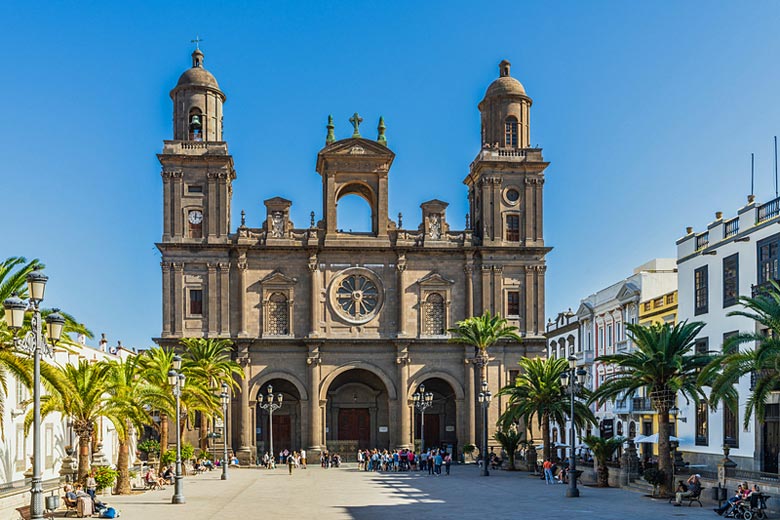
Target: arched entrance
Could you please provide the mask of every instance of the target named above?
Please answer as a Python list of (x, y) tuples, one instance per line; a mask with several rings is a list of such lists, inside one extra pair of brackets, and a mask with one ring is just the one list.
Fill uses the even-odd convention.
[(350, 369), (336, 376), (330, 384), (327, 390), (326, 421), (326, 444), (329, 451), (350, 455), (359, 449), (374, 448), (385, 449), (390, 448), (390, 419), (389, 398), (386, 386), (378, 376), (366, 369)]
[[(433, 404), (425, 410), (424, 431), (422, 427), (422, 415), (415, 407), (414, 434), (415, 444), (420, 447), (421, 435), (424, 432), (425, 448), (441, 448), (451, 453), (456, 453), (458, 445), (456, 394), (450, 383), (438, 376), (423, 380), (424, 391), (433, 393)], [(420, 391), (420, 387), (412, 389), (411, 395)]]
[[(277, 402), (277, 396), (280, 392), (283, 397), (281, 408), (273, 412), (273, 447), (276, 455), (285, 449), (291, 451), (303, 449), (301, 435), (301, 424), (302, 414), (300, 401), (301, 397), (297, 388), (291, 381), (276, 378), (270, 380), (261, 386), (255, 398), (259, 405), (261, 396), (267, 403), (268, 386), (271, 386), (275, 397), (273, 402)], [(256, 442), (258, 458), (262, 458), (263, 454), (270, 449), (269, 412), (257, 406), (255, 415), (256, 419)]]

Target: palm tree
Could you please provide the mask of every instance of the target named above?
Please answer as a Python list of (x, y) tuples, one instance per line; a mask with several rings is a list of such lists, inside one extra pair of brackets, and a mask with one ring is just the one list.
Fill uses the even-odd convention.
[(109, 362), (110, 369), (107, 378), (109, 396), (107, 401), (105, 414), (111, 420), (115, 427), (118, 439), (118, 448), (117, 469), (119, 473), (116, 484), (116, 494), (129, 494), (131, 490), (129, 467), (130, 458), (129, 443), (133, 431), (140, 431), (144, 425), (152, 422), (150, 416), (145, 407), (146, 403), (161, 400), (160, 390), (142, 380), (141, 375), (142, 369), (139, 356), (133, 356), (123, 360)]
[(591, 435), (584, 437), (584, 442), (590, 449), (598, 465), (597, 474), (597, 487), (609, 487), (609, 469), (606, 462), (611, 458), (617, 449), (621, 446), (624, 441), (624, 437), (614, 437), (607, 439)]
[[(771, 281), (769, 287), (754, 297), (739, 297), (740, 302), (744, 309), (730, 312), (727, 316), (742, 316), (750, 319), (768, 330), (759, 332), (743, 332), (729, 338), (723, 346), (723, 353), (715, 358), (702, 374), (700, 383), (712, 382), (709, 405), (714, 409), (722, 399), (731, 410), (737, 410), (738, 393), (735, 387), (741, 378), (748, 374), (754, 374), (754, 386), (745, 406), (744, 427), (748, 429), (753, 413), (760, 422), (764, 420), (766, 402), (772, 392), (777, 392), (780, 387), (780, 287), (777, 282)], [(747, 344), (755, 347), (740, 351), (739, 347)]]
[(168, 381), (168, 372), (172, 369), (174, 352), (156, 347), (145, 351), (141, 355), (139, 360), (142, 379), (159, 391), (156, 399), (152, 399), (147, 403), (151, 408), (159, 413), (159, 424), (153, 423), (160, 435), (160, 469), (162, 466), (163, 455), (168, 449), (169, 424), (168, 417), (175, 416), (175, 402), (172, 388)]
[(486, 366), (488, 358), (488, 348), (500, 340), (512, 340), (520, 342), (521, 338), (518, 333), (518, 328), (507, 324), (507, 320), (497, 314), (493, 315), (487, 310), (484, 315), (472, 317), (458, 322), (456, 327), (448, 330), (455, 335), (450, 338), (450, 342), (473, 346), (476, 350), (476, 358), (481, 360), (480, 367), (481, 371), (480, 376), (481, 381), (486, 380)]
[[(219, 392), (223, 382), (232, 387), (237, 386), (236, 377), (243, 378), (244, 372), (240, 365), (231, 359), (231, 341), (222, 339), (186, 338), (180, 341), (184, 351), (184, 364), (191, 371), (193, 375), (206, 381), (211, 393)], [(200, 448), (203, 452), (208, 449), (208, 439), (206, 435), (208, 420), (206, 412), (200, 414)], [(210, 414), (221, 413), (221, 405), (214, 410), (210, 410)]]
[[(520, 361), (521, 372), (514, 384), (504, 387), (498, 394), (509, 396), (506, 411), (499, 417), (499, 423), (505, 428), (514, 423), (522, 421), (529, 425), (535, 418), (542, 431), (543, 443), (543, 456), (545, 460), (551, 458), (550, 424), (554, 422), (564, 429), (567, 416), (571, 409), (571, 399), (570, 394), (561, 383), (561, 374), (569, 370), (568, 361), (564, 359), (543, 359), (538, 357), (533, 359), (525, 358)], [(575, 426), (581, 429), (588, 423), (596, 423), (596, 418), (582, 399), (575, 399)], [(587, 396), (582, 388), (576, 396), (580, 398)]]
[(520, 445), (525, 442), (524, 437), (515, 427), (500, 429), (494, 433), (494, 439), (499, 442), (503, 449), (507, 453), (508, 459), (508, 471), (515, 471), (515, 455)]
[(626, 324), (627, 331), (637, 350), (628, 353), (600, 356), (595, 361), (615, 366), (616, 372), (592, 394), (591, 401), (601, 403), (630, 397), (640, 390), (645, 390), (658, 417), (659, 437), (658, 450), (659, 458), (658, 469), (664, 473), (665, 481), (659, 490), (664, 494), (671, 493), (672, 464), (669, 440), (669, 411), (675, 404), (679, 392), (687, 400), (697, 402), (707, 397), (699, 383), (699, 375), (713, 358), (707, 353), (692, 353), (696, 336), (706, 324), (699, 322), (690, 323), (686, 321), (675, 325), (669, 323), (648, 325)]
[[(55, 391), (41, 397), (41, 415), (42, 419), (52, 412), (58, 412), (72, 419), (75, 432), (79, 438), (78, 480), (83, 481), (89, 472), (90, 458), (90, 448), (96, 420), (100, 417), (107, 415), (105, 392), (108, 388), (108, 375), (111, 367), (105, 362), (91, 363), (83, 359), (76, 365), (69, 364), (61, 367), (53, 367), (45, 363), (41, 363), (42, 372)], [(29, 429), (33, 419), (31, 410), (25, 418), (25, 428)]]

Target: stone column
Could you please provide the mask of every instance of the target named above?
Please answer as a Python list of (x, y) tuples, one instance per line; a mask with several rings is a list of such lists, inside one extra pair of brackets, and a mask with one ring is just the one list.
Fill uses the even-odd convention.
[(465, 282), (465, 310), (464, 314), (466, 318), (472, 317), (474, 312), (473, 297), (473, 264), (468, 263), (464, 266)]
[(493, 212), (493, 238), (498, 241), (503, 241), (504, 238), (503, 233), (503, 224), (501, 216), (501, 196), (500, 192), (501, 184), (501, 177), (490, 177), (491, 187), (491, 197)]
[(246, 273), (248, 265), (247, 264), (246, 251), (240, 253), (237, 263), (238, 273), (238, 310), (239, 328), (238, 337), (247, 337), (245, 308), (246, 292)]
[(172, 215), (171, 200), (171, 180), (172, 172), (168, 171), (163, 171), (161, 175), (163, 179), (163, 201), (164, 205), (163, 212), (164, 216), (163, 223), (163, 236), (162, 241), (167, 243), (171, 238), (171, 219)]
[(499, 313), (503, 316), (504, 314), (502, 289), (503, 281), (503, 266), (496, 265), (492, 266), (493, 276), (493, 301), (494, 313)]
[(546, 265), (539, 265), (537, 268), (536, 293), (536, 326), (535, 328), (537, 332), (543, 332), (545, 301), (545, 279)]
[(184, 264), (181, 262), (174, 262), (172, 265), (174, 273), (174, 309), (173, 334), (177, 336), (181, 335), (183, 331), (183, 326), (184, 306), (187, 304), (183, 286), (183, 276)]
[(162, 290), (163, 294), (162, 303), (162, 337), (171, 336), (172, 321), (171, 310), (171, 303), (176, 300), (171, 293), (171, 263), (164, 261), (160, 263), (162, 270)]
[(397, 274), (397, 337), (404, 337), (408, 335), (405, 329), (405, 288), (404, 273), (406, 269), (406, 257), (404, 253), (399, 253), (396, 266)]
[(481, 220), (482, 230), (476, 230), (482, 234), (483, 243), (492, 240), (493, 234), (492, 216), (489, 183), (487, 179), (483, 178), (480, 182), (482, 204), (481, 205)]
[(173, 206), (172, 225), (171, 233), (172, 237), (182, 237), (184, 232), (183, 218), (182, 211), (181, 202), (183, 195), (183, 172), (174, 172), (172, 176), (173, 180), (171, 188), (172, 188)]
[(535, 295), (534, 292), (534, 270), (533, 266), (525, 266), (525, 273), (524, 289), (525, 297), (525, 310), (523, 314), (524, 322), (522, 325), (524, 332), (531, 332), (534, 328), (535, 317), (534, 308)]
[(396, 448), (413, 448), (410, 418), (410, 411), (408, 391), (409, 370), (410, 360), (408, 350), (408, 344), (397, 345), (397, 356), (396, 360), (397, 364), (398, 406), (398, 437), (396, 443)]
[(310, 326), (309, 337), (317, 337), (319, 334), (319, 297), (320, 283), (319, 279), (320, 272), (318, 268), (318, 261), (317, 254), (313, 252), (310, 254), (308, 266), (311, 275), (310, 280), (311, 287), (310, 294)]
[(320, 399), (321, 371), (321, 359), (318, 344), (310, 348), (309, 354), (307, 360), (309, 371), (309, 444), (307, 449), (309, 453), (311, 460), (314, 460), (314, 454), (320, 452), (323, 445)]
[(482, 265), (481, 267), (482, 281), (482, 315), (487, 311), (493, 312), (493, 307), (492, 303), (490, 282), (491, 270), (491, 266), (487, 265)]
[(219, 299), (217, 284), (217, 264), (209, 262), (207, 265), (208, 274), (207, 287), (207, 293), (206, 293), (208, 304), (208, 337), (212, 338), (217, 335), (217, 323)]
[(219, 262), (218, 266), (220, 273), (220, 309), (219, 332), (220, 336), (230, 336), (230, 301), (229, 278), (230, 262)]
[(473, 356), (472, 347), (466, 347), (464, 363), (465, 395), (464, 419), (465, 425), (464, 432), (466, 436), (465, 443), (470, 444), (476, 444), (476, 427), (475, 423), (476, 415), (476, 399), (474, 366), (471, 360)]
[(240, 446), (237, 455), (241, 465), (252, 465), (255, 463), (251, 441), (251, 415), (249, 407), (249, 380), (251, 376), (250, 371), (250, 360), (246, 351), (246, 346), (239, 347), (244, 351), (238, 361), (244, 370), (246, 376), (241, 379), (240, 408), (239, 418)]
[(540, 178), (536, 179), (535, 190), (536, 199), (535, 204), (535, 238), (538, 242), (543, 240), (543, 189), (544, 179)]
[(533, 195), (532, 179), (525, 178), (524, 183), (524, 189), (523, 212), (525, 224), (524, 234), (523, 238), (526, 242), (534, 240), (534, 228)]
[(217, 232), (218, 218), (217, 200), (219, 195), (218, 192), (217, 180), (218, 174), (217, 172), (207, 172), (207, 179), (208, 183), (206, 196), (207, 200), (206, 236), (211, 237), (216, 236)]

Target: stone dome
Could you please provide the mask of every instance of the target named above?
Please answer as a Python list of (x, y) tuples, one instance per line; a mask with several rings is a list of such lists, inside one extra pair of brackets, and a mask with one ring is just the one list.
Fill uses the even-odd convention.
[(486, 92), (485, 97), (515, 95), (526, 96), (525, 90), (522, 84), (516, 79), (510, 76), (510, 61), (504, 60), (499, 65), (500, 77), (490, 84)]
[(203, 67), (203, 62), (204, 54), (197, 48), (192, 55), (192, 67), (184, 72), (180, 77), (177, 83), (177, 87), (188, 85), (192, 85), (210, 87), (219, 90), (219, 86), (214, 76)]

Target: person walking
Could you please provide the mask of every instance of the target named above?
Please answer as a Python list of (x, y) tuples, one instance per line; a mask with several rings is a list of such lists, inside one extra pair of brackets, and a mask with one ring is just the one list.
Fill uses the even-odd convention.
[(301, 449), (300, 454), (300, 459), (302, 467), (302, 469), (307, 469), (307, 456), (306, 451), (305, 449)]
[(440, 450), (438, 450), (434, 458), (434, 475), (436, 476), (440, 476), (441, 474), (441, 469), (443, 462), (443, 458)]
[(552, 462), (548, 457), (543, 464), (545, 479), (547, 485), (554, 484), (553, 476), (552, 471)]
[(293, 474), (294, 461), (294, 457), (288, 455), (286, 463), (287, 461), (289, 475)]
[(450, 468), (452, 460), (452, 458), (449, 452), (445, 455), (444, 459), (445, 471), (447, 476), (451, 475), (450, 474)]

